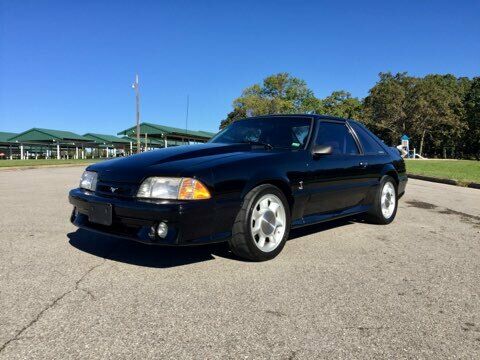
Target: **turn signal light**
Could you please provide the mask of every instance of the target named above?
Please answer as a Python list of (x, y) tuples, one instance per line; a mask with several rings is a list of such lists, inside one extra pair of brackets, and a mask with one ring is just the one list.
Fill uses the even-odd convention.
[(199, 181), (195, 179), (189, 178), (183, 178), (181, 184), (178, 194), (178, 199), (185, 200), (195, 200), (210, 199), (211, 197), (209, 190)]

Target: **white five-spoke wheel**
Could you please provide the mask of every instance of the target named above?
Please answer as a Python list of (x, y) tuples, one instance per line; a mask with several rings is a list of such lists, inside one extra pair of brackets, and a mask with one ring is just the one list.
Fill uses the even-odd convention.
[(392, 182), (388, 181), (384, 184), (381, 195), (381, 207), (382, 213), (385, 219), (389, 219), (393, 214), (395, 210), (396, 204), (396, 193), (395, 188)]
[(261, 251), (268, 252), (275, 250), (282, 240), (285, 233), (286, 214), (284, 206), (281, 200), (276, 195), (268, 194), (261, 197), (255, 204), (253, 208), (250, 223), (251, 230), (251, 235), (254, 240), (255, 244)]
[(263, 261), (272, 259), (280, 253), (284, 246), (287, 240), (291, 223), (289, 203), (284, 193), (276, 186), (269, 184), (261, 184), (250, 191), (245, 196), (243, 200), (242, 206), (236, 218), (232, 231), (232, 236), (229, 241), (230, 248), (237, 256), (254, 261)]
[(397, 184), (393, 177), (386, 175), (381, 178), (381, 179), (372, 202), (372, 205), (366, 217), (370, 222), (378, 224), (388, 224), (392, 222), (396, 215), (398, 203), (397, 198)]

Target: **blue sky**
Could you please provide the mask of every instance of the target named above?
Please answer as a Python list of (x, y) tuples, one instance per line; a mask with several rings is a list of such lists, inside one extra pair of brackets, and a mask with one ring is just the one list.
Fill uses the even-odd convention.
[(0, 0), (0, 131), (22, 131), (33, 126), (82, 132), (114, 133), (135, 124), (134, 92), (130, 87), (136, 72), (140, 73), (143, 121), (185, 127), (186, 96), (190, 95), (189, 128), (216, 131), (220, 121), (231, 109), (232, 100), (247, 86), (259, 82), (267, 75), (285, 71), (304, 79), (317, 96), (324, 97), (334, 90), (344, 89), (359, 97), (365, 97), (381, 71), (407, 71), (415, 76), (433, 73), (452, 73), (458, 76), (478, 76), (480, 68), (480, 1), (217, 1), (122, 1), (90, 0), (76, 1)]

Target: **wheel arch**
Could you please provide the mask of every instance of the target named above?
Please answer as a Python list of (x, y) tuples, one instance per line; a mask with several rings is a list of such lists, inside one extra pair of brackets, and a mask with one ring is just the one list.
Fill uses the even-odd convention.
[(294, 204), (294, 199), (290, 183), (287, 179), (280, 177), (271, 177), (269, 178), (260, 178), (255, 181), (252, 181), (247, 184), (242, 194), (242, 199), (252, 190), (257, 187), (263, 185), (272, 185), (278, 188), (284, 195), (288, 202), (290, 212), (292, 212)]
[(399, 182), (399, 178), (398, 173), (392, 164), (389, 164), (385, 165), (380, 175), (379, 181), (383, 176), (387, 175), (391, 177), (395, 180), (396, 185), (398, 188)]

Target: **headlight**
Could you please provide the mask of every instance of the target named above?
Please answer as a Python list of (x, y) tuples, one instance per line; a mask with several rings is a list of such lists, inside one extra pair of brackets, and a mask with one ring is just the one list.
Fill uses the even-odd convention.
[(137, 193), (138, 198), (174, 199), (185, 200), (196, 200), (209, 199), (211, 196), (206, 186), (196, 179), (188, 178), (150, 177), (143, 181)]
[(94, 191), (96, 190), (97, 178), (97, 173), (92, 171), (84, 171), (84, 172), (81, 177), (79, 187), (85, 189), (89, 190)]

